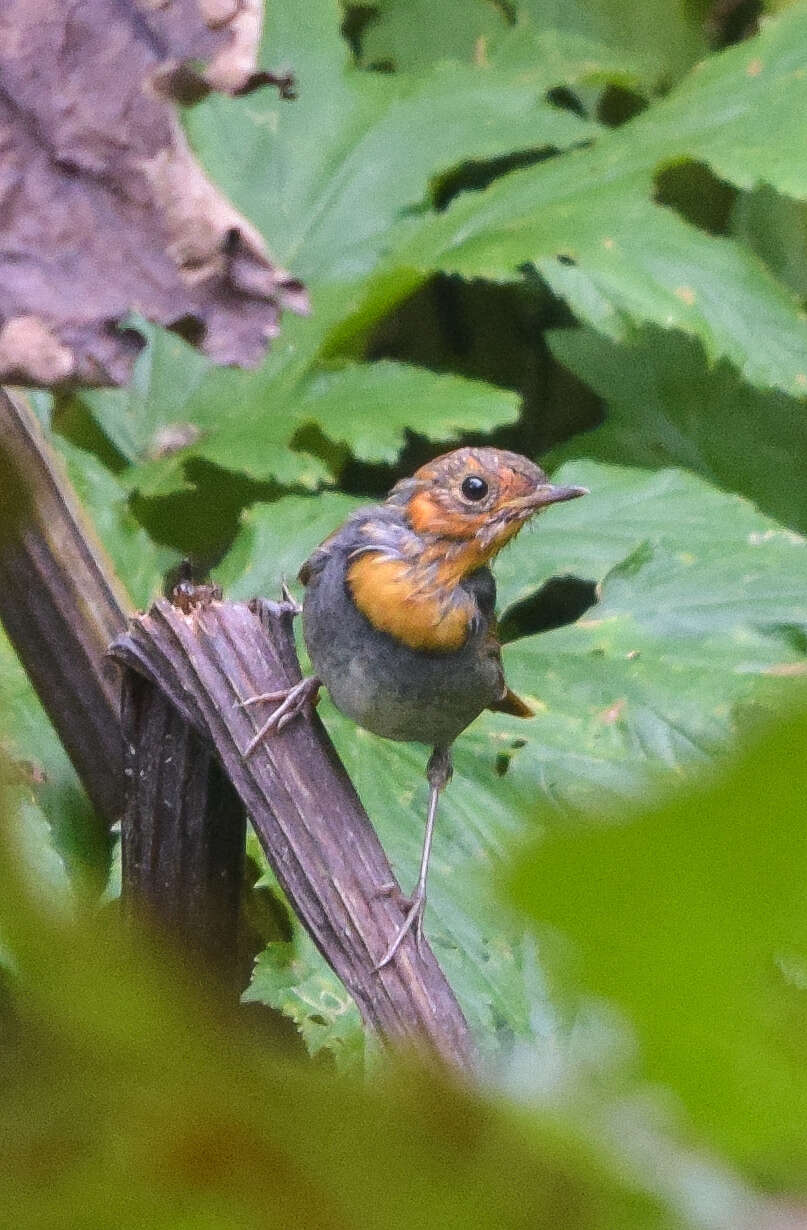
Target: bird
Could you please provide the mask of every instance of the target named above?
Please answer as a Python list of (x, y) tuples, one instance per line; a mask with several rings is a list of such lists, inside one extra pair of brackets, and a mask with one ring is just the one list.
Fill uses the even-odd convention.
[[(362, 728), (388, 739), (431, 746), (426, 772), (429, 798), (418, 879), (412, 896), (399, 895), (405, 916), (391, 943), (373, 968), (379, 971), (391, 962), (411, 928), (421, 945), (429, 863), (439, 799), (453, 774), (452, 747), (459, 734), (486, 709), (529, 718), (534, 712), (506, 683), (495, 621), (496, 585), (489, 563), (529, 520), (548, 506), (588, 494), (586, 487), (555, 485), (535, 462), (516, 453), (493, 447), (463, 447), (436, 457), (394, 485), (382, 503), (358, 509), (315, 549), (297, 574), (305, 592), (302, 609), (303, 635), (314, 673), (290, 688), (254, 696), (240, 704), (273, 703), (275, 707), (246, 749), (245, 756), (315, 703), (324, 684), (336, 708)], [(395, 892), (396, 885), (384, 885), (380, 892)]]

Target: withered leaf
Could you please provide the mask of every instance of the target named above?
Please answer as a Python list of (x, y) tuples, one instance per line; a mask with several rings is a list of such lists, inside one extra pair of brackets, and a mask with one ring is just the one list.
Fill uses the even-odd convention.
[(238, 94), (272, 79), (289, 95), (289, 80), (255, 72), (254, 57), (260, 32), (261, 4), (256, 0), (81, 0), (55, 6), (45, 0), (8, 0), (0, 13), (0, 221), (4, 238), (0, 259), (0, 380), (23, 384), (124, 384), (143, 341), (135, 330), (120, 327), (131, 311), (181, 332), (219, 363), (257, 364), (284, 308), (305, 312), (308, 300), (301, 284), (271, 263), (261, 236), (209, 182), (187, 145), (171, 99), (215, 88)]

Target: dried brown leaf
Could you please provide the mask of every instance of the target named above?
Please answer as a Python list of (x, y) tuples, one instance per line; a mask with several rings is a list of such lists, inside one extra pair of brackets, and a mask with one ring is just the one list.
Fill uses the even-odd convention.
[(169, 95), (200, 93), (211, 87), (237, 94), (272, 79), (288, 94), (289, 82), (253, 70), (260, 27), (260, 4), (246, 0), (81, 0), (56, 7), (45, 0), (9, 0), (0, 13), (0, 146), (4, 174), (0, 178), (0, 222), (5, 240), (0, 258), (0, 380), (40, 384), (124, 384), (143, 341), (134, 330), (119, 327), (132, 309), (189, 337), (217, 362), (249, 365), (260, 361), (283, 308), (305, 311), (308, 303), (302, 286), (270, 262), (261, 236), (208, 181), (187, 145)]

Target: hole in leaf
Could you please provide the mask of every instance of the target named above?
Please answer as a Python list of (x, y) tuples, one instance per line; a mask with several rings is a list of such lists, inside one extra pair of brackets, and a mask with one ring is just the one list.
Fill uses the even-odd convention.
[(717, 178), (707, 165), (693, 160), (686, 160), (667, 166), (656, 174), (654, 198), (657, 202), (673, 209), (691, 224), (714, 235), (722, 235), (728, 232), (730, 218), (738, 193), (734, 187)]
[(198, 347), (202, 344), (206, 331), (204, 323), (199, 317), (188, 314), (177, 319), (167, 326), (169, 330), (191, 345)]
[(557, 576), (547, 580), (538, 591), (512, 606), (505, 612), (499, 625), (499, 636), (503, 643), (573, 623), (597, 601), (595, 583), (575, 576)]
[(787, 649), (802, 656), (807, 656), (807, 633), (801, 625), (795, 624), (781, 623), (768, 626), (765, 630), (770, 635), (778, 636)]
[(505, 21), (510, 25), (515, 25), (518, 18), (519, 10), (518, 6), (508, 0), (493, 0), (493, 7), (498, 9)]
[(579, 117), (584, 118), (586, 113), (580, 98), (568, 86), (558, 86), (549, 90), (546, 95), (546, 100), (551, 104), (563, 109), (570, 111)]
[(633, 118), (647, 107), (647, 101), (638, 94), (620, 85), (611, 84), (606, 87), (601, 96), (597, 107), (597, 119), (608, 127), (618, 127)]
[(759, 32), (759, 20), (764, 10), (763, 0), (717, 0), (706, 22), (706, 29), (713, 47), (720, 49), (742, 41)]
[(361, 61), (363, 53), (363, 37), (366, 30), (378, 21), (380, 13), (377, 6), (360, 4), (345, 5), (344, 16), (341, 27), (341, 33), (357, 62)]
[(444, 211), (454, 198), (463, 192), (482, 190), (500, 176), (514, 170), (532, 166), (558, 154), (557, 148), (550, 146), (518, 151), (500, 157), (481, 161), (469, 160), (432, 181), (431, 193), (433, 207), (438, 211)]

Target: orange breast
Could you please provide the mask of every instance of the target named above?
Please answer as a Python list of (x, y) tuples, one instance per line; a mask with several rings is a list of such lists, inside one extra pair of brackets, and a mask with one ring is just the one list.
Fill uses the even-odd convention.
[(347, 569), (347, 581), (356, 605), (374, 627), (385, 632), (411, 649), (447, 652), (460, 649), (467, 639), (469, 622), (473, 614), (472, 599), (458, 600), (451, 593), (418, 589), (417, 569), (409, 561), (389, 559), (375, 553), (368, 553), (358, 557)]

